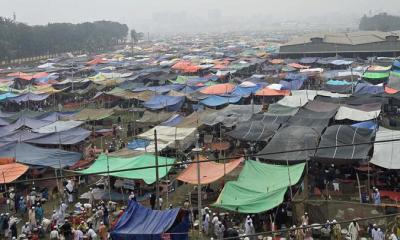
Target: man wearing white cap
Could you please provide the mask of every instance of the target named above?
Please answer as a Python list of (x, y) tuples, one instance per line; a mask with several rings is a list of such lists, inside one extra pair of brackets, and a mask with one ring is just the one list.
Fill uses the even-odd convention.
[(204, 207), (205, 214), (204, 212), (203, 225), (203, 230), (206, 235), (209, 234), (209, 226), (210, 220), (209, 209), (207, 206), (205, 209)]

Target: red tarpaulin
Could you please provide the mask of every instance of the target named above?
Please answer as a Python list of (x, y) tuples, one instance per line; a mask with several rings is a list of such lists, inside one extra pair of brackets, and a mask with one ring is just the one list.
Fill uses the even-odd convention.
[(258, 96), (288, 96), (290, 95), (290, 91), (288, 90), (277, 90), (271, 89), (267, 87), (266, 87), (262, 89), (258, 91), (257, 91), (255, 95)]

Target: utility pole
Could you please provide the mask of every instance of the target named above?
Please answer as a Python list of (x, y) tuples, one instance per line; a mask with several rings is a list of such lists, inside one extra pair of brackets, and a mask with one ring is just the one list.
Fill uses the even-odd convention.
[[(154, 139), (155, 149), (155, 153), (156, 175), (156, 203), (158, 208), (159, 206), (159, 195), (160, 197), (159, 190), (159, 174), (158, 165), (159, 167), (158, 160), (158, 154), (157, 137), (157, 132), (155, 128), (154, 133)], [(161, 208), (160, 209), (161, 211)]]

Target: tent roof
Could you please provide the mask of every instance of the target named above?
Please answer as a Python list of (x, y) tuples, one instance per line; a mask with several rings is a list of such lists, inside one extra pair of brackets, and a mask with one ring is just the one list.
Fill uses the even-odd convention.
[(11, 143), (0, 147), (0, 157), (15, 157), (16, 161), (22, 163), (30, 165), (34, 165), (50, 167), (55, 168), (70, 166), (74, 165), (81, 157), (80, 153), (66, 151), (58, 149), (50, 149), (37, 147), (26, 143)]
[(236, 181), (230, 181), (226, 183), (219, 197), (213, 206), (243, 213), (257, 213), (269, 210), (277, 206), (283, 202), (284, 196), (288, 186), (296, 184), (301, 178), (305, 165), (304, 163), (290, 166), (291, 167), (267, 164), (251, 160), (246, 160), (244, 168)]
[[(152, 210), (143, 206), (135, 201), (130, 201), (127, 208), (124, 213), (119, 219), (114, 228), (111, 234), (112, 239), (120, 240), (127, 239), (137, 240), (138, 239), (161, 239), (161, 235), (169, 231), (173, 225), (176, 220), (179, 213), (180, 209), (156, 210)], [(188, 229), (184, 229), (183, 231), (188, 231)]]
[(290, 91), (288, 90), (277, 90), (271, 89), (267, 87), (264, 88), (260, 90), (255, 93), (256, 96), (286, 96), (290, 95)]
[(348, 105), (346, 106), (340, 106), (335, 117), (336, 120), (342, 120), (347, 119), (355, 121), (365, 121), (375, 119), (380, 115), (381, 109), (369, 111), (364, 111)]
[(235, 86), (235, 85), (230, 83), (227, 83), (223, 84), (218, 84), (206, 87), (199, 91), (204, 94), (211, 94), (215, 95), (228, 94), (232, 92), (234, 90)]
[(66, 131), (77, 127), (85, 123), (82, 121), (77, 121), (71, 120), (69, 121), (57, 121), (50, 124), (33, 130), (34, 132), (41, 133), (50, 133)]
[(93, 109), (86, 108), (84, 109), (70, 117), (67, 117), (71, 120), (81, 121), (100, 120), (109, 117), (114, 113), (114, 109), (103, 109), (105, 108)]
[[(154, 155), (146, 153), (141, 155), (129, 158), (113, 157), (109, 156), (108, 158), (105, 154), (100, 155), (92, 165), (88, 169), (83, 170), (79, 172), (85, 174), (90, 174), (107, 171), (109, 165), (109, 171), (125, 170), (135, 168), (141, 168), (148, 167), (156, 165)], [(149, 184), (153, 184), (156, 180), (156, 172), (155, 168), (146, 168), (144, 169), (115, 172), (110, 173), (110, 177), (111, 176), (130, 179), (142, 179), (145, 183)], [(158, 159), (160, 165), (167, 164), (173, 164), (175, 161), (175, 159), (159, 156)], [(161, 179), (168, 173), (172, 166), (162, 167), (158, 168), (159, 176)], [(100, 174), (106, 176), (108, 174)]]
[[(379, 143), (374, 143), (374, 150), (371, 162), (375, 165), (388, 169), (400, 169), (400, 163), (398, 160), (398, 156), (400, 156), (400, 141), (391, 141), (393, 142)], [(380, 126), (378, 132), (377, 130), (375, 141), (389, 140), (398, 139), (400, 136), (400, 131), (392, 130), (387, 129)]]
[(85, 129), (78, 127), (77, 128), (67, 129), (69, 130), (58, 132), (50, 133), (40, 137), (26, 140), (26, 142), (31, 143), (37, 144), (54, 145), (73, 145), (79, 143), (83, 141), (90, 136), (91, 132)]
[[(200, 184), (209, 184), (218, 180), (224, 176), (224, 174), (228, 174), (236, 168), (237, 168), (243, 159), (244, 158), (240, 158), (225, 164), (221, 163), (211, 162), (200, 162)], [(193, 163), (188, 166), (177, 178), (179, 180), (187, 183), (194, 184), (198, 184), (198, 176), (197, 163)]]
[(18, 163), (10, 163), (8, 164), (0, 165), (0, 174), (2, 174), (0, 178), (0, 184), (10, 183), (14, 181), (24, 174), (29, 168), (28, 166)]
[(152, 97), (149, 101), (144, 102), (144, 107), (154, 110), (165, 109), (168, 111), (179, 111), (182, 106), (184, 102), (185, 98), (186, 97), (180, 96), (173, 96), (161, 95), (157, 95)]

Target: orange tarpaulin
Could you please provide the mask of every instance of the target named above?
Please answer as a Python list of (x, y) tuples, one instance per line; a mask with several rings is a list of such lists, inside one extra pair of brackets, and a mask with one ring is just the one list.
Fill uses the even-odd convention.
[(25, 165), (18, 163), (10, 163), (8, 164), (0, 165), (0, 184), (9, 183), (13, 182), (14, 181), (24, 174), (28, 169), (29, 167)]
[(90, 65), (102, 64), (107, 63), (107, 61), (100, 58), (96, 58), (88, 62), (86, 63)]
[(395, 94), (399, 91), (398, 90), (385, 86), (385, 92), (389, 94)]
[(216, 95), (221, 94), (226, 94), (230, 93), (234, 90), (235, 86), (235, 85), (228, 83), (224, 83), (226, 84), (218, 84), (207, 87), (201, 90), (200, 92), (204, 94), (212, 94)]
[(267, 87), (266, 87), (262, 89), (258, 91), (257, 91), (255, 95), (258, 96), (286, 96), (290, 95), (290, 91), (288, 90), (277, 90), (271, 89)]
[[(224, 176), (224, 163), (208, 162), (200, 162), (200, 184), (208, 184), (216, 181)], [(177, 178), (179, 180), (187, 183), (194, 184), (198, 184), (197, 163), (193, 163), (188, 166)], [(227, 174), (234, 170), (237, 166), (238, 167), (243, 158), (240, 158), (225, 164), (225, 174)]]
[(282, 59), (274, 59), (269, 61), (271, 62), (269, 63), (274, 64), (280, 64), (284, 63), (284, 60)]
[(183, 60), (178, 62), (172, 66), (172, 69), (177, 70), (188, 73), (194, 73), (200, 70), (200, 67), (196, 65), (195, 65), (189, 61), (185, 61)]
[(309, 68), (309, 66), (305, 66), (297, 63), (291, 63), (289, 64), (288, 65), (288, 66), (298, 69), (305, 69)]

